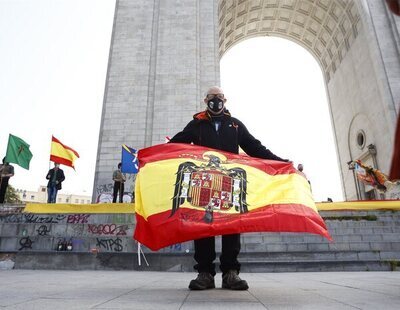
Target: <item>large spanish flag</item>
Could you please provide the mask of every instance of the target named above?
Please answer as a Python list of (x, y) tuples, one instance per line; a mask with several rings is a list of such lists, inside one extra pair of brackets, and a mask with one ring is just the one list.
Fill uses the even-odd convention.
[(137, 223), (134, 238), (151, 249), (156, 250), (177, 243), (217, 235), (251, 232), (307, 232), (321, 235), (331, 240), (330, 236), (313, 200), (307, 180), (294, 169), (291, 163), (258, 159), (193, 145), (174, 143), (158, 145), (140, 150), (138, 154), (140, 168), (136, 181), (135, 195), (136, 193), (135, 207)]
[(74, 168), (74, 162), (78, 157), (79, 159), (79, 154), (74, 150), (70, 147), (65, 145), (53, 136), (52, 135), (51, 148), (50, 157), (50, 161), (68, 166)]

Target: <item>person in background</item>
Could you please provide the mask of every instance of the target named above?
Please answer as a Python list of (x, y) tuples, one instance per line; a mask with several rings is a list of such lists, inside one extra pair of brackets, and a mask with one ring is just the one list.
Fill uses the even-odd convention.
[(48, 195), (48, 203), (56, 203), (56, 199), (58, 191), (62, 189), (62, 187), (61, 183), (65, 180), (65, 176), (63, 170), (59, 168), (61, 164), (55, 163), (54, 164), (54, 168), (50, 169), (46, 175), (46, 179), (49, 180), (48, 183), (47, 187)]
[(303, 168), (303, 164), (298, 164), (297, 169), (304, 178), (306, 179), (310, 186), (310, 190), (311, 188), (311, 183), (308, 179), (304, 172), (303, 173), (304, 166)]
[(120, 162), (118, 165), (118, 169), (113, 172), (113, 179), (114, 183), (113, 194), (113, 203), (116, 203), (117, 197), (119, 192), (119, 202), (122, 203), (123, 201), (124, 188), (124, 184), (126, 180), (126, 177), (121, 171), (122, 164)]
[(6, 161), (4, 157), (0, 166), (0, 203), (4, 203), (6, 192), (8, 185), (9, 180), (13, 175), (14, 177), (14, 167), (7, 162)]

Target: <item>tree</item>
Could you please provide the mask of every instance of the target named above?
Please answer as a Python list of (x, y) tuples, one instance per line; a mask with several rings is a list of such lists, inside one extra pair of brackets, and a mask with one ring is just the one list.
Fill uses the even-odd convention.
[(14, 187), (13, 187), (10, 185), (8, 185), (6, 192), (5, 199), (5, 203), (11, 203), (15, 204), (18, 203), (22, 203), (17, 192)]

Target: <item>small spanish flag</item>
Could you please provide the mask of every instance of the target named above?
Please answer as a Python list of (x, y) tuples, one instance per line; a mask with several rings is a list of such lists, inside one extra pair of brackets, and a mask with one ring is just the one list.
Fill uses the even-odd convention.
[(74, 162), (78, 157), (79, 159), (79, 154), (74, 150), (68, 146), (67, 146), (63, 144), (57, 139), (53, 136), (52, 135), (51, 148), (50, 161), (68, 166), (74, 168)]
[(249, 232), (304, 232), (318, 234), (332, 240), (313, 200), (308, 182), (290, 163), (253, 158), (246, 155), (239, 155), (190, 144), (169, 143), (154, 146), (140, 150), (138, 154), (140, 168), (136, 181), (135, 189), (136, 197), (135, 207), (137, 223), (134, 238), (151, 249), (156, 250), (177, 243), (211, 236)]

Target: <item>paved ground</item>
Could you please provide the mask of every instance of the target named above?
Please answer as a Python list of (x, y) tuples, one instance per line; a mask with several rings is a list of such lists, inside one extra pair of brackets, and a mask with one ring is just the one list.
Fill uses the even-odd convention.
[(249, 283), (250, 287), (249, 291), (237, 292), (220, 289), (221, 278), (219, 273), (216, 278), (217, 289), (205, 291), (189, 291), (186, 286), (195, 273), (146, 272), (124, 271), (61, 271), (39, 270), (0, 270), (0, 309), (151, 309), (231, 309), (319, 309), (400, 309), (400, 272), (350, 272), (308, 273), (263, 273), (241, 274)]

